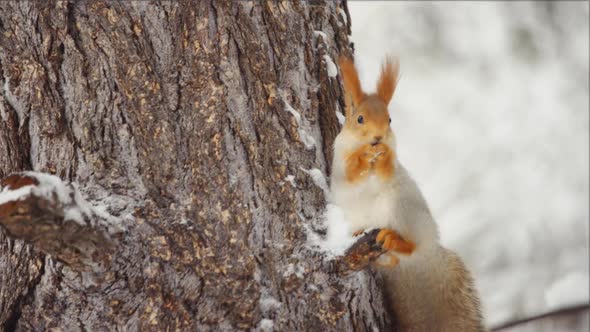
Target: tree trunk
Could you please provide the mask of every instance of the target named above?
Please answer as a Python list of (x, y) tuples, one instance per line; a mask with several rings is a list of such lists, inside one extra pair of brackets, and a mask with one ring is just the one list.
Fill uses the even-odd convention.
[[(324, 193), (305, 170), (316, 169), (328, 175), (332, 143), (339, 127), (336, 114), (343, 107), (342, 90), (331, 59), (350, 53), (348, 37), (350, 19), (344, 2), (263, 2), (202, 0), (194, 2), (102, 1), (0, 1), (0, 79), (3, 87), (0, 99), (0, 178), (25, 169), (52, 174), (76, 185), (67, 187), (73, 197), (78, 190), (92, 205), (93, 212), (101, 209), (120, 226), (120, 232), (86, 232), (101, 213), (84, 214), (85, 225), (69, 222), (64, 201), (36, 196), (0, 206), (4, 229), (0, 231), (0, 326), (8, 330), (91, 330), (210, 330), (345, 331), (386, 330), (391, 320), (384, 309), (380, 289), (370, 272), (335, 273), (324, 254), (309, 243), (308, 237), (323, 230)], [(4, 180), (5, 191), (21, 187)], [(51, 239), (42, 239), (51, 228)]]

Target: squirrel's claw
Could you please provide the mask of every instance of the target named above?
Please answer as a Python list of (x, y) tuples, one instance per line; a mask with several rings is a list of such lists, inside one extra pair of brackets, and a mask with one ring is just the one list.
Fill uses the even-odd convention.
[(415, 249), (415, 245), (412, 241), (407, 241), (401, 237), (398, 233), (392, 230), (388, 229), (382, 229), (378, 234), (376, 238), (376, 242), (381, 243), (383, 248), (387, 250), (392, 250), (404, 254), (408, 255), (412, 253)]
[(399, 258), (396, 256), (390, 253), (386, 253), (380, 257), (376, 260), (376, 264), (382, 267), (392, 268), (393, 267), (397, 266), (399, 262)]
[(370, 163), (374, 163), (378, 160), (379, 156), (383, 155), (386, 152), (380, 151), (379, 151), (374, 154), (373, 155), (369, 161)]
[(365, 230), (363, 229), (359, 230), (358, 230), (352, 233), (354, 234), (351, 234), (355, 237), (356, 237), (364, 233)]

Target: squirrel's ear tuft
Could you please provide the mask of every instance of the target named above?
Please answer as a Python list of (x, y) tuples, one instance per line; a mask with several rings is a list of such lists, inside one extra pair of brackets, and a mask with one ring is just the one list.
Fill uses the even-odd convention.
[[(351, 114), (351, 106), (358, 107), (360, 103), (364, 100), (366, 96), (361, 87), (357, 72), (353, 63), (348, 57), (342, 56), (339, 60), (339, 64), (343, 80), (345, 92), (345, 98), (347, 106), (347, 116)], [(349, 98), (353, 99), (352, 100), (352, 105), (349, 105)]]
[(380, 77), (377, 84), (377, 94), (383, 101), (386, 105), (389, 104), (394, 93), (397, 85), (399, 74), (399, 61), (397, 57), (387, 56), (383, 64), (382, 64)]

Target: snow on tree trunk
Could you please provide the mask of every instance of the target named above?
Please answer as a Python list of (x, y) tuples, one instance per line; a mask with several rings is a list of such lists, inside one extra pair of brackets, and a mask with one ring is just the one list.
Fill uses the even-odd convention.
[[(82, 247), (78, 244), (55, 247), (39, 238), (29, 221), (27, 230), (14, 223), (0, 231), (0, 326), (7, 330), (189, 330), (268, 330), (345, 331), (386, 330), (390, 322), (376, 281), (369, 272), (335, 273), (308, 241), (309, 232), (321, 231), (325, 197), (306, 171), (314, 168), (328, 174), (332, 142), (339, 129), (336, 113), (343, 107), (342, 90), (332, 62), (339, 54), (350, 54), (348, 35), (350, 27), (346, 3), (328, 1), (278, 2), (200, 0), (195, 2), (101, 1), (0, 1), (0, 179), (18, 171), (29, 170), (53, 174), (67, 182), (94, 207), (114, 217), (122, 229), (113, 253), (103, 252), (105, 269), (83, 269), (87, 261), (68, 257)], [(59, 201), (44, 203), (31, 196), (17, 203), (53, 209), (58, 224), (53, 239), (60, 242), (73, 237), (58, 235), (68, 227)], [(25, 210), (3, 205), (4, 222)], [(105, 233), (91, 238), (97, 249)], [(35, 209), (38, 220), (49, 217), (43, 210)], [(80, 224), (79, 242), (85, 239), (84, 225)]]

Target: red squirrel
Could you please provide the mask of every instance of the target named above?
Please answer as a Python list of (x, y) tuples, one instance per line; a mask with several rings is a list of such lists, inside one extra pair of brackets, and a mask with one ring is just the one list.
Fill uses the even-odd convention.
[(384, 280), (386, 297), (396, 321), (395, 331), (432, 331), (455, 332), (485, 331), (478, 296), (473, 284), (473, 279), (458, 255), (442, 247), (439, 241), (438, 228), (418, 187), (397, 158), (395, 136), (390, 127), (391, 119), (387, 108), (398, 84), (399, 64), (393, 57), (387, 57), (382, 65), (376, 93), (368, 94), (363, 91), (354, 63), (344, 56), (339, 62), (346, 98), (345, 124), (335, 140), (330, 189), (333, 203), (341, 208), (350, 229), (357, 235), (367, 228), (380, 228), (377, 240), (387, 252), (372, 265)]

